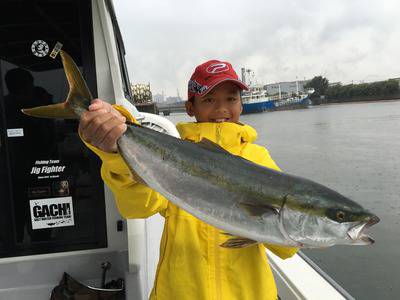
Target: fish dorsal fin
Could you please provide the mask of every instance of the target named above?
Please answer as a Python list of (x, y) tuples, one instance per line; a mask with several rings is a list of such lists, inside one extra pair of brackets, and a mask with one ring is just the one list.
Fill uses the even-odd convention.
[(224, 248), (242, 248), (250, 246), (255, 244), (259, 242), (250, 239), (238, 237), (236, 237), (234, 238), (229, 239), (222, 244), (220, 246)]
[(221, 153), (229, 154), (232, 155), (231, 153), (226, 150), (216, 143), (206, 138), (202, 138), (200, 142), (196, 143), (199, 146), (205, 149), (216, 152)]
[(266, 204), (248, 203), (244, 203), (242, 202), (238, 204), (238, 206), (245, 210), (250, 216), (258, 216), (260, 217), (264, 215), (272, 214), (274, 215), (279, 214), (279, 209), (273, 206)]

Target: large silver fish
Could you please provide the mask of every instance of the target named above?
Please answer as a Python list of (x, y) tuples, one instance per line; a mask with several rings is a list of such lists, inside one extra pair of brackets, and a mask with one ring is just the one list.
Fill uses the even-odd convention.
[[(135, 124), (129, 124), (127, 131), (118, 141), (118, 150), (134, 175), (139, 176), (148, 186), (157, 191), (175, 204), (201, 220), (222, 230), (231, 236), (222, 246), (232, 248), (247, 246), (259, 242), (288, 246), (305, 247), (328, 247), (336, 244), (365, 245), (373, 243), (373, 239), (365, 233), (365, 229), (379, 222), (379, 218), (348, 198), (322, 185), (303, 178), (290, 175), (257, 165), (240, 157), (232, 155), (213, 142), (205, 140), (197, 144), (175, 138)], [(66, 118), (78, 118), (88, 107), (92, 98), (85, 82), (71, 57), (61, 50), (63, 65), (70, 87), (69, 94), (65, 103), (22, 110), (28, 115), (51, 118), (57, 117)]]

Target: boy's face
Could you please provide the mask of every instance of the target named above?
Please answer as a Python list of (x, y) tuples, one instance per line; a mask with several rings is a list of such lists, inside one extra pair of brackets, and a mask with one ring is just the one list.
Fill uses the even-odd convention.
[(195, 97), (193, 102), (189, 101), (186, 102), (186, 110), (189, 116), (194, 116), (197, 122), (229, 122), (238, 123), (240, 115), (242, 111), (242, 105), (240, 95), (240, 90), (234, 83), (227, 81), (219, 84), (204, 96), (195, 96)]

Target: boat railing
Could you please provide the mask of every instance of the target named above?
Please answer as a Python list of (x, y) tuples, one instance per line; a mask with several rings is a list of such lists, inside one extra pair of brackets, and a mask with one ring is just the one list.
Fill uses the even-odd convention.
[(273, 271), (279, 295), (281, 299), (292, 300), (298, 299), (317, 300), (321, 299), (328, 300), (356, 300), (350, 294), (312, 261), (300, 251), (292, 257), (284, 260), (267, 250), (270, 265)]

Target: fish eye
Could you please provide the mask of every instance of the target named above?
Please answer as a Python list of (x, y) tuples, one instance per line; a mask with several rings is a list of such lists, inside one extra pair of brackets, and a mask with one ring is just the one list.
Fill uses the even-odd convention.
[(345, 212), (339, 210), (336, 212), (336, 216), (337, 220), (342, 221), (344, 221), (345, 217)]

